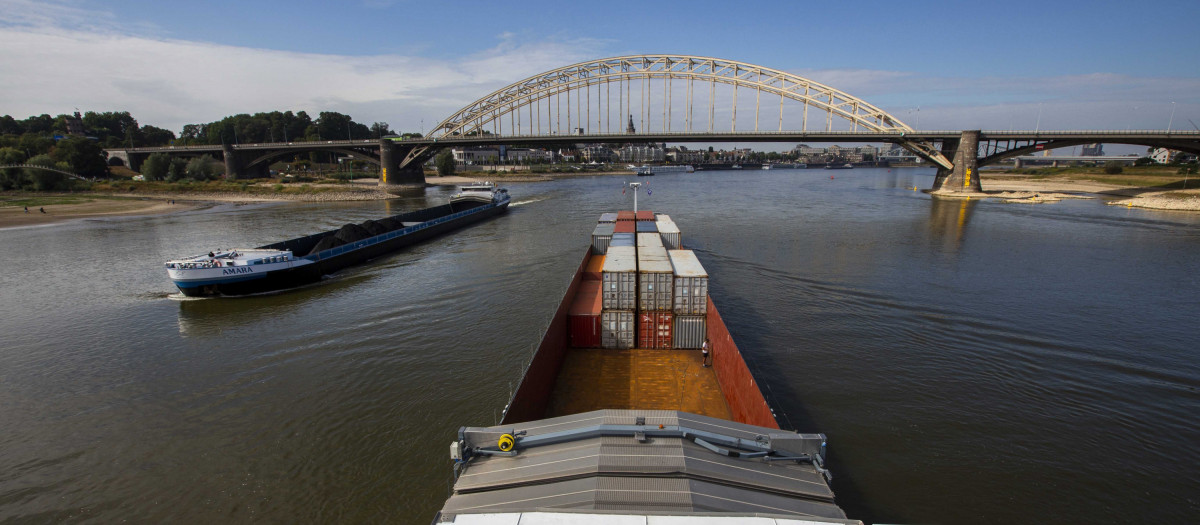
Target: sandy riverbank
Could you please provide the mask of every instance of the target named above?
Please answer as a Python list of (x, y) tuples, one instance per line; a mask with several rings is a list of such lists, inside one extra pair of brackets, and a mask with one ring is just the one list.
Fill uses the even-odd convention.
[[(22, 206), (0, 206), (0, 228), (45, 225), (81, 219), (129, 216), (156, 215), (196, 209), (200, 204), (196, 202), (180, 202), (172, 205), (167, 199), (147, 198), (114, 199), (109, 198), (94, 198), (83, 202), (67, 204), (51, 204), (43, 206), (31, 207), (27, 213)], [(46, 210), (41, 212), (38, 208)]]
[(981, 180), (984, 191), (963, 193), (947, 192), (929, 192), (933, 195), (943, 198), (995, 198), (1010, 203), (1027, 203), (1032, 204), (1057, 202), (1064, 199), (1078, 199), (1105, 198), (1106, 204), (1159, 210), (1200, 211), (1200, 189), (1156, 191), (1152, 188), (1123, 186), (1092, 181), (1073, 180), (1065, 178), (1032, 180), (1024, 178), (985, 174)]

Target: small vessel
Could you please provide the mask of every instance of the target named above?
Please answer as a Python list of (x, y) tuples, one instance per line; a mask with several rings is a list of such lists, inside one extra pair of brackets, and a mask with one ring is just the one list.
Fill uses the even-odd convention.
[(507, 189), (499, 188), (494, 183), (485, 181), (464, 185), (459, 187), (458, 192), (451, 196), (450, 201), (451, 208), (455, 211), (461, 211), (485, 205), (490, 204), (496, 201), (499, 194), (507, 194)]
[(488, 427), (461, 427), (450, 445), (455, 480), (451, 494), (433, 522), (474, 524), (531, 523), (818, 523), (854, 523), (835, 502), (825, 464), (825, 435), (782, 430), (708, 292), (709, 275), (693, 251), (682, 249), (679, 229), (670, 217), (639, 210), (603, 214), (554, 314), (498, 424)]
[(772, 165), (768, 163), (764, 163), (761, 169), (764, 170), (768, 170), (772, 169)]
[(654, 166), (646, 165), (631, 167), (638, 176), (652, 175), (664, 173), (693, 173), (696, 169), (690, 165), (658, 165)]
[(850, 163), (846, 163), (842, 164), (826, 164), (825, 169), (852, 169), (854, 166)]
[(355, 224), (348, 224), (338, 229), (248, 249), (216, 250), (204, 254), (167, 261), (165, 265), (168, 276), (183, 294), (189, 296), (240, 295), (278, 290), (318, 281), (324, 276), (349, 266), (367, 261), (398, 249), (454, 230), (506, 211), (511, 199), (505, 189), (495, 189), (492, 184), (489, 200), (485, 202), (477, 197), (485, 190), (475, 189), (458, 193), (466, 196), (448, 204)]
[(648, 166), (640, 166), (635, 170), (636, 176), (654, 176), (654, 170)]
[(742, 169), (742, 166), (739, 164), (733, 164), (731, 167), (731, 169)]

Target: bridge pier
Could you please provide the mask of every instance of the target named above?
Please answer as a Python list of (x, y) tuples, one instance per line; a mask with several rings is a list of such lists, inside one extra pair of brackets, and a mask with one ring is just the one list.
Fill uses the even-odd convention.
[(953, 169), (939, 168), (932, 188), (934, 192), (948, 193), (982, 192), (978, 174), (978, 146), (981, 130), (964, 130), (958, 139), (947, 139), (943, 141), (942, 154), (953, 161)]
[(221, 149), (225, 167), (225, 172), (226, 180), (234, 180), (243, 175), (242, 165), (241, 160), (231, 145), (227, 144), (222, 144)]
[(392, 139), (380, 138), (380, 169), (379, 186), (387, 192), (390, 188), (394, 189), (409, 188), (416, 186), (424, 186), (426, 182), (424, 175), (424, 171), (419, 162), (404, 168), (400, 166), (401, 162), (411, 148), (401, 148)]

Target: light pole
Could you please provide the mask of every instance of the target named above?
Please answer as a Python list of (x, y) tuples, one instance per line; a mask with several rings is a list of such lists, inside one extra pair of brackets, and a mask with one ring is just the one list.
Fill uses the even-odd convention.
[(1039, 103), (1039, 109), (1036, 123), (1035, 128), (1035, 134), (1039, 132), (1040, 130), (1040, 119), (1042, 111), (1042, 105), (1043, 104)]
[(1169, 134), (1172, 128), (1173, 120), (1173, 119), (1175, 112), (1176, 106), (1176, 102), (1172, 101), (1174, 102), (1171, 102), (1172, 106), (1171, 116), (1170, 117), (1168, 125), (1167, 131)]

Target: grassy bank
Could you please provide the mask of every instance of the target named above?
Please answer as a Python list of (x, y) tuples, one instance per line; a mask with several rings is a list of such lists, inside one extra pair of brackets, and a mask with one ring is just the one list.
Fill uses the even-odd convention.
[(1145, 166), (1125, 167), (1120, 174), (1105, 174), (1103, 166), (1091, 167), (1027, 168), (995, 172), (986, 170), (980, 174), (985, 179), (992, 177), (1001, 178), (1005, 180), (1065, 180), (1094, 182), (1119, 186), (1157, 188), (1165, 190), (1178, 189), (1200, 189), (1200, 175), (1190, 174), (1186, 175), (1179, 173), (1180, 166), (1155, 166)]

